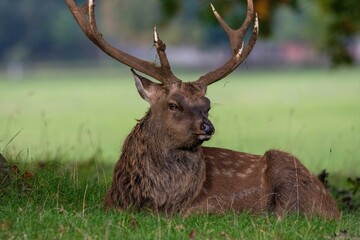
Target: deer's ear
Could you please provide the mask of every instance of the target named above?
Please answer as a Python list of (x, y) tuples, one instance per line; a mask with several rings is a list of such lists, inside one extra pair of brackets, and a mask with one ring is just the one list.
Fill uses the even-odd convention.
[(135, 84), (138, 91), (138, 92), (142, 98), (151, 104), (152, 100), (152, 99), (160, 86), (160, 84), (155, 83), (142, 76), (138, 75), (132, 68), (131, 70), (132, 72), (135, 80)]

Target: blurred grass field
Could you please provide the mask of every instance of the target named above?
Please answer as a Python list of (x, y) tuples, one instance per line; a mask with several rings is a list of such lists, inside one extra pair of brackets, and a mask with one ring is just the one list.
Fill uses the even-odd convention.
[[(208, 88), (208, 96), (212, 102), (211, 118), (216, 128), (215, 136), (205, 145), (216, 146), (260, 154), (271, 148), (281, 149), (292, 153), (301, 159), (303, 163), (313, 171), (318, 172), (325, 168), (331, 172), (341, 175), (360, 175), (360, 75), (360, 69), (320, 70), (250, 70), (242, 69)], [(109, 66), (97, 66), (99, 67), (37, 68), (25, 71), (22, 81), (8, 80), (5, 72), (0, 72), (0, 151), (24, 161), (46, 160), (50, 156), (61, 156), (63, 160), (78, 161), (100, 154), (102, 160), (113, 164), (118, 158), (123, 140), (140, 117), (147, 111), (148, 105), (137, 93), (129, 69)], [(176, 74), (184, 80), (195, 80), (203, 73), (180, 71)]]

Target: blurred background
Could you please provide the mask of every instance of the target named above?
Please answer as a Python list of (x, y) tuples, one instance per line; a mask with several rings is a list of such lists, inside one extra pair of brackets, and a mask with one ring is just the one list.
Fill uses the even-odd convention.
[[(354, 0), (254, 0), (255, 8), (260, 20), (260, 38), (248, 61), (248, 67), (319, 66), (333, 67), (341, 65), (358, 65), (360, 60), (360, 1)], [(217, 65), (227, 59), (228, 49), (226, 36), (214, 18), (208, 0), (152, 0), (144, 1), (122, 0), (108, 0), (106, 1), (97, 1), (97, 17), (101, 31), (109, 41), (120, 48), (138, 56), (153, 59), (151, 32), (153, 26), (158, 26), (161, 37), (169, 45), (168, 51), (173, 65), (200, 67)], [(22, 68), (35, 63), (68, 63), (74, 61), (93, 61), (110, 60), (105, 56), (85, 38), (67, 9), (64, 1), (18, 0), (2, 0), (0, 4), (0, 57), (1, 69), (5, 68), (12, 77), (18, 76)], [(239, 27), (245, 16), (246, 0), (215, 0), (211, 1), (231, 27)]]
[[(260, 21), (260, 36), (251, 54), (235, 73), (210, 88), (208, 93), (213, 102), (212, 120), (217, 128), (217, 133), (209, 144), (262, 154), (269, 148), (277, 148), (289, 151), (302, 158), (309, 167), (318, 171), (324, 168), (358, 175), (360, 169), (352, 168), (360, 159), (360, 0), (254, 0), (254, 5)], [(133, 85), (129, 69), (104, 54), (85, 37), (67, 8), (65, 1), (17, 0), (0, 0), (0, 152), (17, 157), (21, 160), (39, 160), (53, 158), (60, 155), (69, 160), (77, 160), (96, 155), (113, 163), (118, 156), (122, 142), (135, 123), (135, 119), (141, 118), (148, 107), (139, 97)], [(178, 77), (187, 80), (193, 80), (227, 61), (230, 53), (227, 37), (214, 17), (208, 0), (96, 0), (97, 27), (107, 40), (120, 49), (141, 58), (157, 62), (156, 54), (152, 44), (152, 28), (157, 26), (161, 39), (167, 44), (168, 58)], [(242, 23), (246, 14), (246, 0), (212, 0), (213, 4), (230, 26), (237, 29)]]

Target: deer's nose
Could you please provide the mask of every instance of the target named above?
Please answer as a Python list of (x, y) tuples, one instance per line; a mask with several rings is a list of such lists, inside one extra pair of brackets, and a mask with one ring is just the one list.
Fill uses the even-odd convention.
[(214, 134), (215, 130), (214, 126), (213, 125), (210, 121), (205, 121), (201, 124), (200, 129), (200, 130), (204, 132), (206, 135), (210, 135)]

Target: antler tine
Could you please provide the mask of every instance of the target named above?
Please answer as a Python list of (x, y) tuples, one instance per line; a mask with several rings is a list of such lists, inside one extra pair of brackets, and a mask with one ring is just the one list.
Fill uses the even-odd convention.
[(162, 73), (163, 75), (168, 76), (173, 78), (169, 78), (169, 80), (173, 80), (177, 81), (177, 79), (173, 76), (169, 62), (167, 58), (165, 50), (166, 50), (166, 45), (159, 37), (156, 26), (154, 28), (154, 45), (157, 51), (159, 57)]
[[(76, 20), (78, 24), (87, 37), (104, 52), (113, 58), (122, 63), (159, 81), (165, 84), (178, 80), (171, 71), (171, 69), (165, 52), (166, 46), (159, 38), (156, 29), (154, 32), (154, 44), (160, 59), (160, 66), (158, 66), (152, 62), (143, 60), (124, 52), (114, 47), (105, 40), (103, 39), (102, 35), (97, 28), (95, 16), (95, 0), (88, 0), (88, 3), (80, 7), (75, 2), (75, 0), (65, 0), (70, 11)], [(157, 36), (155, 38), (155, 31)]]
[[(259, 27), (257, 13), (254, 14), (253, 5), (252, 0), (247, 0), (247, 14), (244, 22), (241, 27), (236, 30), (234, 30), (228, 26), (228, 25), (222, 18), (211, 3), (211, 7), (213, 11), (215, 16), (222, 27), (227, 34), (230, 42), (232, 53), (231, 57), (224, 65), (213, 71), (211, 71), (205, 75), (199, 78), (196, 82), (202, 85), (206, 86), (211, 84), (225, 77), (232, 72), (245, 60), (252, 50), (256, 42), (258, 35)], [(252, 22), (254, 22), (253, 32), (245, 48), (243, 39)], [(255, 20), (253, 19), (255, 14)]]

